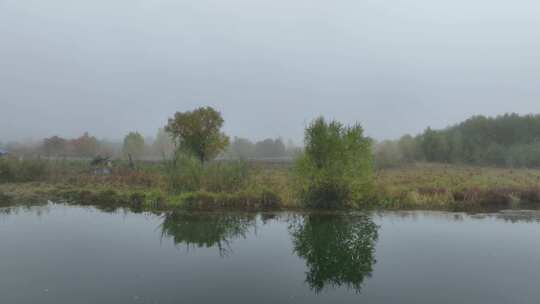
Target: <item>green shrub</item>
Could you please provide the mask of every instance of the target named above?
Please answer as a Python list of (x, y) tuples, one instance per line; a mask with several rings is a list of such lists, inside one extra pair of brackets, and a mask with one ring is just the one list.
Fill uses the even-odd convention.
[(166, 196), (162, 191), (158, 190), (152, 190), (147, 193), (145, 202), (149, 208), (163, 209), (166, 204)]
[(339, 208), (357, 204), (364, 201), (371, 190), (373, 177), (372, 178), (373, 164), (371, 150), (371, 140), (363, 136), (363, 130), (359, 124), (352, 126), (343, 126), (340, 122), (333, 121), (328, 123), (321, 117), (312, 122), (305, 132), (305, 153), (296, 160), (295, 169), (296, 183), (300, 199), (305, 206), (317, 208)]
[(129, 195), (129, 205), (133, 208), (137, 209), (141, 209), (146, 200), (146, 196), (144, 193), (138, 192), (134, 192)]
[(202, 188), (207, 191), (216, 192), (233, 192), (241, 190), (245, 185), (249, 175), (249, 169), (245, 161), (228, 161), (226, 162), (217, 162), (206, 164), (203, 168), (203, 174), (202, 179), (203, 183)]
[(242, 161), (232, 161), (222, 162), (202, 163), (196, 158), (183, 153), (178, 153), (174, 160), (167, 162), (167, 178), (169, 189), (175, 193), (180, 193), (200, 190), (214, 192), (233, 192), (238, 191), (244, 187), (248, 178), (249, 173), (249, 169), (246, 163)]
[(12, 201), (12, 197), (9, 195), (2, 192), (0, 192), (0, 206), (8, 206), (10, 205)]
[(47, 161), (41, 160), (29, 160), (25, 161), (20, 161), (18, 171), (18, 181), (24, 181), (22, 182), (31, 181), (43, 180), (47, 176), (48, 170), (48, 165)]
[(48, 172), (48, 165), (47, 161), (37, 159), (25, 160), (21, 160), (10, 158), (0, 158), (0, 182), (23, 182), (38, 181), (43, 180), (47, 176)]
[(166, 166), (167, 182), (170, 192), (179, 193), (199, 190), (202, 184), (203, 166), (201, 162), (195, 158), (185, 153), (176, 153), (173, 159), (166, 161)]
[(11, 182), (15, 181), (15, 171), (11, 163), (11, 162), (6, 159), (0, 158), (0, 182)]

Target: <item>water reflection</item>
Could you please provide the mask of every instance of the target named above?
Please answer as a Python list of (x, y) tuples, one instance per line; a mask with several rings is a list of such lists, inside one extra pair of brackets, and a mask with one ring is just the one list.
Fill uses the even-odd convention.
[(511, 223), (536, 223), (540, 222), (540, 210), (524, 209), (507, 209), (496, 212), (470, 213), (458, 212), (430, 211), (384, 211), (375, 214), (378, 219), (387, 218), (391, 215), (393, 219), (396, 219), (417, 222), (421, 222), (426, 219), (433, 219), (451, 222), (460, 222), (465, 223), (471, 220), (499, 220)]
[(240, 238), (245, 238), (250, 229), (256, 225), (255, 214), (199, 213), (173, 212), (165, 216), (162, 226), (162, 236), (171, 237), (175, 244), (184, 244), (189, 248), (193, 246), (210, 248), (215, 246), (219, 251), (221, 256), (227, 255), (231, 251), (230, 242), (235, 239)]
[(3, 216), (7, 217), (21, 214), (22, 213), (29, 213), (35, 215), (36, 217), (40, 217), (49, 213), (51, 208), (52, 204), (48, 204), (46, 205), (35, 205), (37, 206), (27, 205), (12, 206), (4, 207), (0, 207), (0, 215)]
[(504, 220), (505, 222), (518, 223), (536, 223), (540, 222), (540, 211), (536, 210), (503, 210), (496, 214), (496, 218)]
[(290, 227), (290, 231), (293, 241), (295, 253), (305, 260), (308, 269), (306, 273), (306, 281), (313, 290), (320, 292), (326, 287), (336, 287), (345, 286), (359, 292), (365, 278), (370, 276), (375, 262), (375, 246), (378, 236), (378, 227), (368, 216), (362, 215), (348, 216), (350, 215), (313, 214), (303, 216), (301, 220), (294, 222)]

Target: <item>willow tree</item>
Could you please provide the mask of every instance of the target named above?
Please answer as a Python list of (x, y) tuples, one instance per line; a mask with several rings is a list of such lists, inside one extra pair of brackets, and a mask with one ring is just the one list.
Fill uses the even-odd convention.
[(358, 124), (351, 126), (346, 126), (336, 121), (327, 122), (321, 117), (312, 122), (305, 131), (305, 152), (296, 160), (295, 169), (299, 193), (301, 201), (309, 207), (326, 208), (339, 208), (364, 202), (372, 187), (372, 176), (373, 164), (371, 144), (372, 140), (364, 136), (362, 127)]
[(123, 152), (127, 155), (129, 155), (133, 157), (138, 158), (144, 153), (145, 145), (144, 139), (143, 137), (140, 133), (136, 132), (131, 132), (125, 136), (123, 144)]
[(184, 151), (192, 154), (199, 159), (201, 163), (214, 159), (218, 155), (229, 145), (229, 138), (221, 131), (224, 121), (220, 113), (211, 107), (201, 107), (192, 111), (180, 112), (176, 112), (173, 118), (170, 118), (165, 129), (171, 136), (174, 140), (179, 151)]

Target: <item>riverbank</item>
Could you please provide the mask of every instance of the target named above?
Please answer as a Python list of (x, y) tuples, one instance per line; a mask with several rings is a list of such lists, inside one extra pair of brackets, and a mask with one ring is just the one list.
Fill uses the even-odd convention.
[(113, 208), (126, 207), (137, 210), (158, 211), (164, 211), (181, 209), (192, 210), (239, 210), (254, 211), (267, 210), (294, 209), (296, 207), (283, 203), (279, 197), (270, 191), (263, 191), (259, 192), (245, 190), (232, 193), (197, 191), (178, 194), (171, 194), (158, 188), (116, 187), (98, 184), (82, 186), (66, 184), (58, 184), (30, 182), (31, 183), (16, 183), (0, 185), (0, 206), (44, 204), (48, 201), (53, 201), (81, 205), (90, 205), (108, 209)]
[[(90, 173), (55, 175), (36, 182), (16, 182), (0, 184), (0, 204), (14, 204), (40, 202), (50, 200), (114, 208), (122, 206), (145, 210), (167, 210), (180, 209), (213, 210), (229, 209), (254, 210), (301, 209), (301, 205), (295, 200), (290, 169), (286, 167), (276, 168), (258, 168), (250, 168), (250, 177), (242, 186), (233, 191), (189, 191), (178, 193), (169, 190), (159, 170), (141, 170), (137, 171), (119, 170), (107, 175), (97, 175)], [(405, 210), (416, 209), (461, 211), (503, 208), (516, 208), (522, 205), (540, 205), (540, 170), (532, 169), (508, 169), (442, 165), (438, 164), (420, 164), (401, 168), (380, 170), (375, 175), (373, 193), (365, 200), (350, 208), (371, 209)]]
[(519, 205), (533, 206), (540, 203), (540, 169), (519, 169), (429, 164), (424, 163), (401, 168), (381, 170), (377, 173), (375, 197), (379, 206), (384, 209), (425, 209), (459, 211), (486, 208), (502, 208), (519, 207)]

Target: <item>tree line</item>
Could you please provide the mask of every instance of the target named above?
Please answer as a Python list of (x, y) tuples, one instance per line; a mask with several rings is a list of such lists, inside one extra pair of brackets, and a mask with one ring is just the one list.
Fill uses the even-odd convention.
[(224, 154), (225, 158), (255, 159), (274, 158), (282, 158), (289, 157), (291, 158), (301, 152), (301, 148), (296, 146), (293, 142), (289, 140), (286, 145), (283, 140), (280, 138), (271, 139), (273, 138), (268, 138), (258, 141), (252, 141), (246, 138), (235, 137), (227, 148)]
[[(312, 208), (345, 208), (370, 203), (374, 196), (374, 165), (381, 167), (405, 164), (419, 161), (507, 166), (540, 166), (540, 115), (505, 114), (497, 117), (474, 116), (461, 123), (439, 130), (428, 128), (417, 136), (406, 135), (395, 141), (386, 141), (378, 143), (366, 136), (360, 124), (347, 125), (335, 120), (327, 120), (323, 117), (316, 118), (304, 129), (304, 147), (295, 158), (294, 163), (285, 180), (290, 183), (293, 195), (302, 205)], [(163, 172), (169, 189), (175, 193), (192, 193), (186, 204), (215, 204), (216, 198), (208, 193), (240, 193), (248, 196), (239, 196), (232, 200), (221, 201), (228, 203), (249, 204), (254, 197), (261, 198), (260, 204), (276, 204), (281, 198), (266, 189), (264, 183), (249, 182), (250, 168), (242, 160), (254, 155), (267, 157), (287, 155), (287, 148), (281, 139), (269, 139), (253, 143), (247, 139), (236, 138), (231, 142), (229, 137), (222, 131), (224, 122), (221, 113), (211, 107), (201, 107), (190, 111), (176, 112), (152, 142), (154, 152), (159, 150), (165, 155), (165, 148), (169, 149), (169, 157), (163, 157)], [(100, 150), (100, 141), (86, 133), (81, 137), (68, 140), (56, 136), (43, 140), (43, 150), (50, 154), (67, 152), (91, 156)], [(138, 132), (131, 132), (125, 136), (121, 150), (130, 158), (139, 156), (149, 144)], [(233, 153), (237, 161), (221, 162), (212, 162), (215, 158)]]
[[(373, 187), (373, 173), (372, 140), (364, 135), (364, 131), (360, 124), (346, 125), (334, 120), (328, 121), (322, 116), (312, 121), (310, 125), (305, 129), (304, 138), (305, 147), (295, 160), (292, 172), (294, 188), (300, 202), (307, 207), (318, 208), (338, 208), (354, 206), (367, 201)], [(222, 132), (223, 120), (221, 113), (210, 107), (202, 107), (191, 111), (177, 112), (169, 120), (165, 129), (174, 141), (176, 149), (173, 159), (166, 163), (170, 188), (180, 192), (214, 189), (223, 190), (222, 185), (232, 182), (233, 187), (241, 184), (248, 174), (242, 161), (237, 164), (232, 162), (224, 166), (208, 163), (226, 149), (229, 145), (229, 137)], [(259, 142), (259, 146), (267, 147), (266, 152), (276, 147), (282, 152), (286, 150), (281, 140)], [(217, 187), (208, 185), (217, 177), (222, 176)], [(235, 142), (250, 148), (249, 142), (236, 139)], [(257, 144), (253, 147), (256, 152)]]
[[(148, 158), (163, 159), (171, 158), (178, 148), (184, 149), (188, 145), (200, 147), (200, 151), (198, 157), (205, 161), (218, 157), (230, 159), (243, 159), (292, 157), (302, 150), (291, 141), (286, 143), (280, 138), (269, 138), (255, 142), (245, 138), (236, 137), (231, 141), (223, 133), (219, 136), (209, 133), (221, 128), (223, 121), (213, 127), (209, 126), (196, 125), (198, 121), (214, 121), (219, 122), (220, 117), (196, 116), (200, 115), (209, 115), (207, 110), (204, 114), (194, 111), (176, 113), (177, 117), (172, 118), (167, 125), (157, 130), (156, 137), (145, 137), (135, 130), (126, 134), (122, 141), (113, 141), (100, 139), (86, 132), (77, 138), (66, 138), (57, 135), (45, 138), (39, 142), (17, 143), (0, 144), (0, 148), (4, 148), (16, 155), (42, 155), (50, 157), (77, 157), (92, 158), (98, 156), (120, 158), (126, 158), (130, 156), (134, 159)], [(192, 135), (188, 133), (194, 128), (202, 130)], [(203, 138), (207, 141), (214, 138), (218, 142), (204, 142)]]
[[(377, 167), (392, 167), (417, 162), (433, 162), (453, 164), (465, 164), (512, 167), (540, 167), (540, 115), (521, 115), (513, 113), (494, 117), (474, 116), (460, 123), (438, 130), (429, 127), (418, 136), (404, 135), (400, 139), (374, 142), (372, 149)], [(0, 146), (15, 154), (37, 154), (60, 157), (64, 156), (85, 157), (105, 156), (118, 157), (132, 156), (136, 159), (141, 157), (170, 158), (180, 143), (178, 138), (189, 138), (188, 129), (181, 131), (180, 126), (204, 129), (212, 126), (194, 125), (201, 121), (215, 121), (220, 130), (223, 123), (218, 116), (210, 117), (212, 111), (206, 109), (205, 111), (176, 113), (181, 116), (171, 118), (166, 126), (158, 130), (154, 138), (146, 138), (137, 132), (129, 132), (122, 142), (101, 140), (87, 133), (75, 138), (70, 139), (57, 136), (46, 138), (39, 144), (10, 143)], [(271, 138), (255, 141), (239, 137), (231, 138), (220, 135), (212, 145), (219, 144), (218, 154), (198, 156), (207, 159), (219, 157), (233, 159), (253, 159), (295, 157), (303, 150), (290, 141), (286, 143), (280, 138)], [(202, 134), (193, 134), (192, 145), (207, 149), (216, 149), (204, 142), (197, 142), (197, 138), (208, 138)], [(188, 143), (182, 142), (183, 147)]]
[[(173, 143), (169, 136), (163, 129), (159, 129), (155, 138), (144, 138), (139, 132), (130, 132), (124, 137), (123, 141), (111, 141), (97, 138), (86, 132), (80, 137), (70, 139), (58, 136), (54, 136), (43, 139), (41, 143), (36, 145), (31, 151), (31, 154), (38, 154), (53, 157), (83, 157), (92, 158), (97, 156), (120, 157), (130, 155), (135, 158), (139, 158), (143, 156), (160, 156), (164, 154), (170, 155), (174, 149)], [(24, 154), (29, 154), (27, 150)]]
[(414, 137), (407, 134), (396, 141), (385, 141), (377, 143), (374, 152), (378, 167), (389, 167), (419, 161), (446, 163), (514, 167), (540, 167), (540, 115), (521, 115), (513, 113), (494, 117), (474, 116), (458, 124), (439, 130), (435, 130), (429, 127), (422, 133)]

